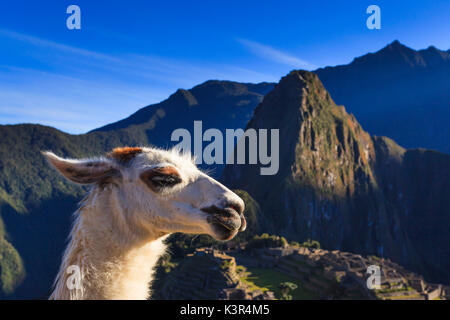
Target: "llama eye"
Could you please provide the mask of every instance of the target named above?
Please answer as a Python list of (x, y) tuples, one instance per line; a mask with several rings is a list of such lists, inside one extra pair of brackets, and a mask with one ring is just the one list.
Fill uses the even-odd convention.
[(154, 187), (160, 188), (164, 188), (173, 186), (181, 182), (181, 180), (179, 177), (171, 175), (158, 175), (150, 178), (151, 182), (152, 183)]
[(144, 172), (139, 176), (142, 180), (152, 191), (157, 192), (161, 191), (162, 189), (169, 188), (174, 186), (182, 181), (177, 169), (171, 166), (165, 166), (167, 167), (155, 168), (151, 169)]

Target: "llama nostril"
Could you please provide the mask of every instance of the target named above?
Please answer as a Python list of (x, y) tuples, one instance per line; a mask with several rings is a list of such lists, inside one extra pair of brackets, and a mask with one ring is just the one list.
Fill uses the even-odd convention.
[(240, 215), (242, 215), (244, 210), (243, 206), (240, 203), (236, 202), (229, 202), (224, 205), (225, 209), (227, 207), (231, 208), (235, 211)]
[(230, 207), (239, 213), (240, 212), (239, 208), (235, 205), (231, 205)]

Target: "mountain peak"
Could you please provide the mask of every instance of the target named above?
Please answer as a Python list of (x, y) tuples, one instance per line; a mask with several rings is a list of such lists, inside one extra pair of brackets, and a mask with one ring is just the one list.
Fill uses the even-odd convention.
[(389, 44), (388, 43), (388, 47), (406, 47), (402, 44), (401, 44), (399, 40), (395, 40)]
[(316, 74), (309, 71), (303, 70), (292, 70), (290, 73), (283, 77), (281, 79), (278, 85), (284, 87), (289, 87), (295, 90), (298, 90), (304, 88), (306, 89), (314, 87), (320, 90), (320, 87), (324, 92), (325, 90), (319, 78)]
[(304, 70), (293, 70), (287, 75), (281, 79), (278, 85), (285, 92), (282, 94), (288, 94), (292, 97), (298, 96), (297, 97), (301, 96), (308, 99), (313, 98), (321, 101), (326, 103), (311, 103), (310, 106), (314, 108), (325, 106), (335, 105), (331, 98), (331, 97), (323, 85), (317, 74)]
[(399, 41), (397, 40), (395, 40), (389, 44), (385, 47), (379, 51), (374, 53), (375, 55), (388, 52), (390, 53), (395, 52), (406, 53), (413, 54), (417, 52), (415, 50), (410, 48), (403, 44)]
[[(277, 180), (286, 177), (294, 177), (312, 174), (315, 169), (302, 160), (313, 158), (314, 166), (326, 159), (329, 163), (333, 163), (334, 156), (339, 157), (348, 149), (348, 161), (355, 159), (362, 166), (367, 166), (370, 149), (370, 138), (361, 128), (353, 116), (347, 114), (344, 107), (336, 106), (331, 97), (316, 74), (302, 70), (294, 70), (282, 78), (272, 91), (266, 95), (263, 101), (255, 110), (253, 117), (247, 125), (247, 129), (274, 129), (279, 130), (279, 137), (283, 144), (280, 148), (280, 162), (278, 178), (269, 176), (262, 178), (267, 184), (273, 179)], [(244, 174), (249, 175), (255, 170), (260, 170), (255, 166), (230, 166), (226, 169), (232, 174), (224, 179), (232, 186), (239, 183), (235, 178)], [(249, 181), (245, 186), (251, 194), (261, 195), (260, 190), (257, 185), (252, 185)], [(322, 185), (317, 187), (322, 189)]]
[(198, 104), (198, 102), (194, 95), (188, 90), (183, 89), (179, 89), (168, 98), (173, 100), (171, 101), (176, 104), (191, 106), (194, 106)]
[(310, 82), (319, 81), (319, 79), (317, 75), (309, 71), (303, 70), (292, 70), (289, 74), (284, 77), (283, 77), (281, 81), (285, 81), (288, 79), (297, 78), (305, 82)]

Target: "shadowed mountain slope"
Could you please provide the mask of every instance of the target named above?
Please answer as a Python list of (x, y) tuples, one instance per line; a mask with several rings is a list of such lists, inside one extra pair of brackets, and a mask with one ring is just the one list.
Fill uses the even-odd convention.
[(432, 46), (426, 49), (417, 51), (405, 46), (398, 41), (394, 41), (383, 49), (354, 59), (349, 65), (322, 68), (315, 71), (337, 104), (345, 105), (349, 112), (353, 113), (366, 130), (372, 134), (388, 136), (407, 148), (421, 147), (450, 153), (450, 51), (442, 51)]
[[(210, 128), (219, 129), (225, 137), (225, 129), (231, 129), (244, 128), (251, 117), (255, 108), (262, 100), (265, 94), (273, 88), (273, 84), (269, 83), (251, 84), (238, 83), (229, 81), (220, 81), (210, 80), (189, 90), (179, 89), (167, 99), (159, 103), (142, 108), (128, 118), (118, 121), (95, 130), (92, 132), (107, 132), (124, 128), (145, 132), (149, 141), (154, 145), (165, 148), (173, 146), (179, 142), (171, 142), (171, 136), (173, 131), (179, 128), (188, 130), (191, 134), (191, 148), (195, 139), (203, 139), (194, 135), (194, 121), (201, 120), (203, 132)], [(201, 168), (208, 168), (213, 176), (219, 176), (224, 166), (219, 164), (213, 165), (200, 165)], [(205, 141), (204, 145), (209, 144)]]
[(390, 258), (421, 273), (432, 281), (449, 283), (450, 251), (450, 233), (447, 228), (450, 223), (450, 201), (447, 196), (450, 192), (450, 156), (433, 151), (421, 150), (405, 150), (390, 139), (382, 137), (371, 137), (343, 107), (336, 105), (315, 74), (303, 71), (293, 71), (282, 79), (257, 108), (247, 128), (280, 130), (280, 170), (275, 176), (260, 176), (260, 165), (227, 165), (223, 174), (223, 181), (231, 187), (246, 190), (260, 205), (264, 216), (259, 218), (265, 232), (280, 234), (294, 240), (303, 241), (309, 238), (318, 240), (326, 248), (383, 256)]

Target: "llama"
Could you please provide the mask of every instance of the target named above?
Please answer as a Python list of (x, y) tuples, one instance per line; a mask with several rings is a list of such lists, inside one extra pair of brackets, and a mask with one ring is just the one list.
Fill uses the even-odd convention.
[[(47, 159), (54, 168), (66, 178), (76, 183), (90, 185), (90, 190), (75, 213), (75, 220), (50, 299), (148, 299), (151, 293), (149, 287), (153, 277), (153, 269), (159, 258), (165, 251), (164, 239), (172, 233), (207, 234), (218, 240), (229, 240), (246, 227), (246, 221), (243, 215), (244, 203), (241, 198), (221, 184), (198, 169), (190, 155), (180, 153), (177, 149), (165, 150), (150, 148), (136, 148), (127, 147), (115, 149), (104, 157), (78, 160), (61, 158), (50, 152), (43, 152)], [(78, 282), (72, 281), (75, 274)]]

